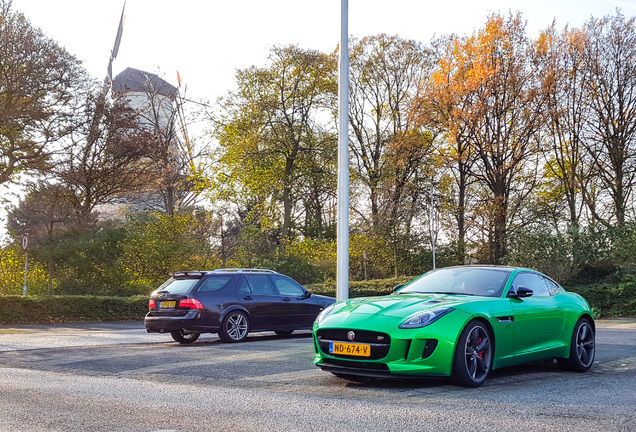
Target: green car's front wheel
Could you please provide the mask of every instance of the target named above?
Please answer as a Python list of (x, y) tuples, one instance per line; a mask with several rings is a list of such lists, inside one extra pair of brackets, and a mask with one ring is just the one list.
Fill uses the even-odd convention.
[(492, 367), (493, 359), (493, 351), (494, 345), (489, 331), (481, 321), (473, 320), (467, 324), (460, 336), (455, 352), (451, 378), (453, 382), (459, 385), (471, 387), (476, 387), (481, 385), (486, 379)]

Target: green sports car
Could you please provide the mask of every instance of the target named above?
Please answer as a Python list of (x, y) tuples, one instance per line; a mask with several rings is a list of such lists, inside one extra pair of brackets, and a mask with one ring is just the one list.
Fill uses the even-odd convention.
[(313, 327), (315, 354), (314, 365), (343, 378), (370, 377), (450, 377), (455, 384), (474, 387), (481, 385), (487, 378), (491, 370), (522, 363), (555, 358), (564, 369), (584, 372), (592, 366), (595, 354), (595, 325), (589, 305), (581, 296), (566, 291), (550, 278), (532, 269), (497, 266), (459, 266), (433, 270), (396, 289), (392, 295), (351, 299), (339, 302), (325, 309), (317, 318)]

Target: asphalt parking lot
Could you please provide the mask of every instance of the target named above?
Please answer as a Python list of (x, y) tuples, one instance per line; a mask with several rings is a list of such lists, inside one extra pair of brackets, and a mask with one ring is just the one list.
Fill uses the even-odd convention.
[(238, 431), (255, 429), (301, 431), (455, 431), (459, 430), (482, 431), (577, 431), (581, 430), (636, 431), (636, 322), (632, 320), (599, 321), (596, 362), (589, 374), (562, 372), (554, 362), (526, 365), (494, 372), (483, 387), (468, 389), (453, 386), (442, 380), (372, 380), (359, 383), (342, 380), (315, 368), (312, 363), (313, 350), (309, 331), (283, 339), (270, 333), (251, 335), (245, 343), (224, 344), (214, 335), (204, 335), (193, 345), (178, 345), (168, 335), (146, 334), (141, 323), (94, 323), (46, 326), (0, 326), (0, 431)]

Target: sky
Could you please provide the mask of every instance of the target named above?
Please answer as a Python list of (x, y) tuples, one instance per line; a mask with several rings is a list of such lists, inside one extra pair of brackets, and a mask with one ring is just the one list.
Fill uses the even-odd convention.
[[(13, 11), (21, 11), (32, 24), (83, 62), (84, 66), (95, 79), (104, 80), (123, 8), (125, 3), (125, 23), (118, 55), (113, 64), (114, 75), (129, 67), (157, 74), (176, 86), (178, 72), (182, 80), (182, 89), (188, 98), (213, 102), (235, 87), (235, 71), (253, 66), (264, 66), (271, 47), (295, 44), (302, 48), (333, 52), (340, 42), (341, 0), (125, 0), (12, 0)], [(490, 13), (520, 12), (527, 21), (527, 35), (534, 39), (555, 20), (558, 29), (581, 26), (586, 20), (614, 14), (618, 8), (627, 17), (636, 16), (636, 0), (349, 0), (348, 17), (349, 35), (356, 38), (383, 33), (428, 44), (434, 36), (453, 34), (468, 35), (483, 27)], [(0, 244), (4, 231), (4, 210), (0, 207)], [(7, 189), (0, 188), (0, 194), (7, 196)]]
[[(264, 66), (271, 47), (295, 44), (303, 48), (330, 52), (336, 49), (340, 39), (340, 0), (126, 0), (124, 30), (118, 55), (113, 64), (114, 74), (131, 67), (158, 74), (176, 86), (178, 70), (188, 97), (213, 101), (233, 88), (235, 71), (255, 65)], [(521, 11), (528, 24), (528, 36), (535, 37), (555, 19), (559, 30), (567, 24), (578, 27), (590, 18), (613, 14), (618, 7), (627, 17), (636, 16), (636, 0), (349, 0), (349, 35), (357, 38), (383, 33), (428, 43), (434, 35), (469, 34), (483, 26), (489, 13)], [(99, 79), (105, 78), (109, 55), (113, 46), (124, 0), (13, 0), (13, 9), (21, 11), (32, 23), (82, 61), (90, 74)]]

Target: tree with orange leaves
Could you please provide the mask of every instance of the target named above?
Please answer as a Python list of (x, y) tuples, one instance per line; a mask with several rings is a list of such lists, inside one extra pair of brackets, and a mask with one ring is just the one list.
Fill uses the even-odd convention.
[[(506, 256), (508, 231), (524, 200), (536, 185), (536, 159), (539, 149), (538, 135), (544, 119), (544, 99), (536, 73), (536, 49), (526, 35), (524, 22), (519, 13), (506, 18), (493, 13), (483, 28), (469, 37), (453, 38), (439, 61), (437, 71), (433, 76), (431, 96), (436, 99), (437, 118), (444, 126), (453, 145), (449, 154), (459, 174), (460, 189), (466, 186), (469, 175), (486, 188), (487, 193), (482, 213), (487, 215), (489, 248), (487, 260), (497, 264)], [(466, 204), (460, 201), (460, 213)]]

